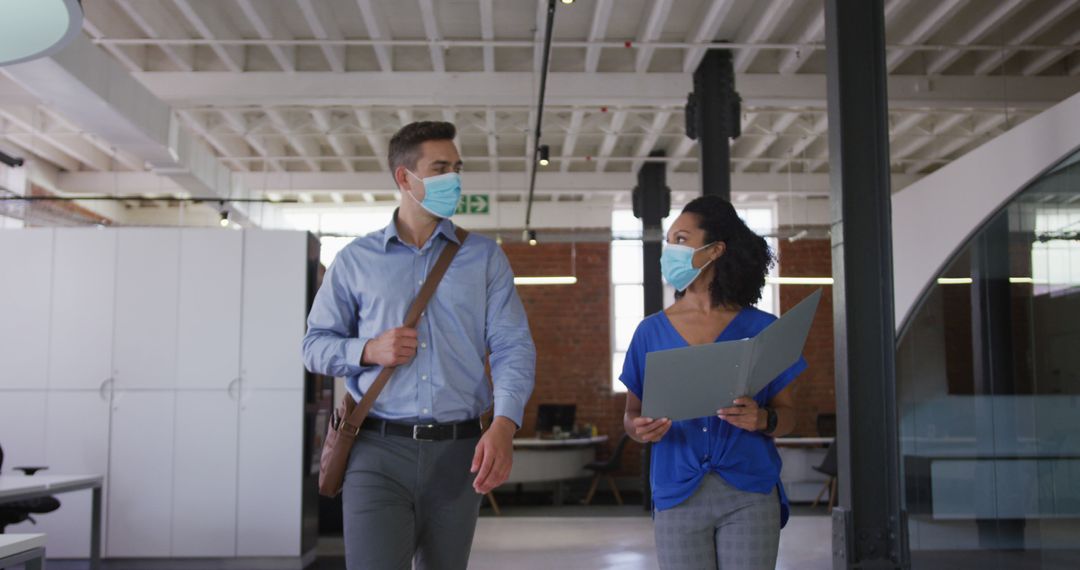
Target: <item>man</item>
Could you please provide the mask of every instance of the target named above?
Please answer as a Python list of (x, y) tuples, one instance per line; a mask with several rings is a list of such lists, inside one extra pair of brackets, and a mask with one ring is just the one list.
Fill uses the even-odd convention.
[[(311, 309), (303, 349), (306, 366), (315, 373), (345, 377), (348, 390), (357, 402), (384, 366), (399, 367), (378, 399), (352, 450), (343, 485), (344, 533), (348, 569), (408, 569), (462, 569), (467, 566), (481, 498), (506, 480), (511, 469), (512, 437), (522, 422), (523, 411), (534, 385), (535, 349), (506, 255), (492, 240), (471, 233), (463, 243), (415, 329), (401, 328), (406, 312), (446, 244), (458, 241), (451, 218), (460, 196), (462, 160), (453, 141), (457, 129), (448, 122), (418, 122), (403, 127), (390, 141), (389, 165), (401, 194), (401, 204), (387, 228), (357, 239), (341, 251), (328, 271)], [(494, 419), (482, 436), (479, 417), (494, 406)], [(485, 377), (485, 357), (490, 353), (492, 383)]]

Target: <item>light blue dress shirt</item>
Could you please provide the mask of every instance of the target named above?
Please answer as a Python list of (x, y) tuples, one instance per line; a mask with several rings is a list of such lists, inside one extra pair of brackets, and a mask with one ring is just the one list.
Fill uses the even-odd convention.
[[(493, 240), (471, 233), (457, 254), (417, 325), (419, 344), (415, 358), (398, 369), (376, 401), (372, 415), (389, 421), (451, 423), (478, 417), (494, 406), (495, 416), (505, 416), (521, 427), (524, 407), (531, 394), (535, 377), (535, 350), (524, 309), (514, 286), (512, 270), (504, 253)], [(402, 326), (407, 310), (448, 241), (458, 242), (452, 222), (443, 219), (430, 239), (419, 249), (399, 239), (395, 217), (386, 228), (356, 239), (341, 251), (328, 270), (312, 306), (303, 345), (304, 364), (313, 372), (346, 378), (346, 387), (357, 401), (374, 381), (381, 367), (360, 365), (365, 343), (390, 329)], [(485, 359), (490, 350), (492, 384), (485, 374)]]

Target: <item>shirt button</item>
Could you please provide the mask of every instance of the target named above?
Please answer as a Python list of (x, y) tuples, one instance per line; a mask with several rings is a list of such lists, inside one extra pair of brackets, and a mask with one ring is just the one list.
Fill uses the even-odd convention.
[(423, 414), (427, 414), (429, 413), (429, 409), (425, 408), (421, 410)]
[(707, 427), (703, 427), (702, 430), (703, 432), (707, 432), (708, 430), (708, 428)]
[(420, 346), (422, 349), (426, 349), (427, 348), (427, 344), (425, 343), (421, 343)]
[(421, 285), (422, 286), (424, 282), (423, 280), (418, 280), (418, 285)]
[(423, 380), (427, 380), (428, 376), (426, 375), (422, 375), (421, 378)]

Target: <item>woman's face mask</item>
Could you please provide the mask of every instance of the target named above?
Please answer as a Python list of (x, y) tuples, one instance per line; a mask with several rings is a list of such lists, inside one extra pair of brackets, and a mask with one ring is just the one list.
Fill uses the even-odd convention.
[(684, 245), (666, 244), (663, 250), (661, 258), (661, 268), (664, 279), (678, 291), (685, 291), (709, 264), (711, 260), (699, 268), (693, 268), (693, 257), (696, 252), (703, 250), (714, 245), (710, 244), (697, 249)]

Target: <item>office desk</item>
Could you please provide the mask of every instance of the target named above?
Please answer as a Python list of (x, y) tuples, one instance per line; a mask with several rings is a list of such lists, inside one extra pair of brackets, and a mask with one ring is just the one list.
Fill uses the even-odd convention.
[(20, 564), (25, 564), (25, 570), (41, 570), (44, 566), (46, 536), (42, 534), (0, 534), (0, 568), (7, 568)]
[(552, 482), (556, 483), (555, 494), (556, 505), (562, 504), (563, 495), (563, 481), (586, 477), (590, 474), (583, 468), (586, 464), (595, 461), (597, 445), (608, 441), (608, 436), (602, 435), (598, 437), (562, 439), (519, 438), (513, 440), (514, 450), (512, 471), (506, 483), (511, 484), (543, 482)]
[(825, 456), (827, 446), (834, 441), (834, 437), (784, 437), (773, 440), (782, 459), (781, 479), (790, 501), (794, 503), (812, 502), (829, 478), (813, 469), (813, 467), (820, 465)]
[(11, 475), (0, 475), (0, 502), (17, 501), (88, 489), (92, 489), (90, 564), (91, 570), (99, 570), (101, 565), (101, 519), (103, 475), (52, 475), (38, 474), (30, 476), (10, 474)]

